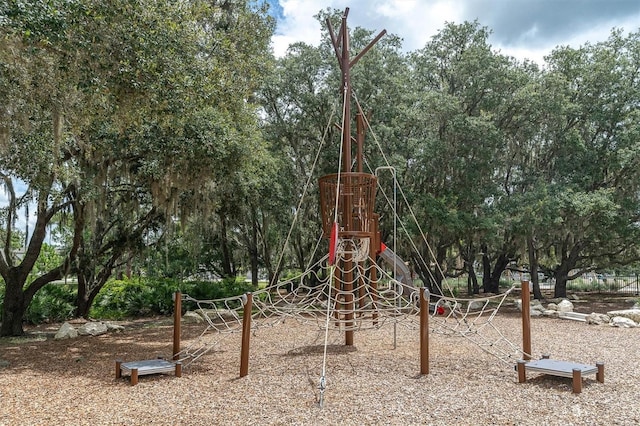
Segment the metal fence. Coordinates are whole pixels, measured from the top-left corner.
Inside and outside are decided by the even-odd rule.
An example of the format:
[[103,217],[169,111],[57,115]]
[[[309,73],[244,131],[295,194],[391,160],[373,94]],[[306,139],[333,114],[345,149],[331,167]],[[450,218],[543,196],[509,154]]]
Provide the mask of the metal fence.
[[[619,294],[633,296],[640,296],[640,282],[639,275],[631,276],[616,276],[609,275],[605,276],[583,277],[573,280],[567,282],[567,292],[588,292],[606,294]],[[461,277],[447,279],[448,286],[458,295],[466,295],[467,291],[467,278],[463,276]],[[555,280],[550,279],[540,281],[541,290],[545,292],[553,292],[555,285]],[[501,279],[501,287],[507,288],[514,284],[518,285],[520,281],[514,281],[511,276],[510,279]],[[482,278],[478,276],[480,286]]]

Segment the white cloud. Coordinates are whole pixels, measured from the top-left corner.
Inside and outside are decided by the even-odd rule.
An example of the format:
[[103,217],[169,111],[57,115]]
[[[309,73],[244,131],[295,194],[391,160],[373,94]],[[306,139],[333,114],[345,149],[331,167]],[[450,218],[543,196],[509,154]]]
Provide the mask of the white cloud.
[[[377,32],[383,29],[402,38],[405,51],[413,51],[421,48],[448,22],[460,23],[477,19],[494,31],[489,40],[495,49],[519,59],[527,58],[540,63],[558,45],[580,46],[587,42],[595,43],[606,39],[613,27],[621,27],[627,31],[637,31],[640,26],[640,2],[636,12],[622,13],[622,8],[616,12],[616,3],[611,3],[606,0],[595,0],[589,3],[592,11],[579,17],[589,23],[578,28],[571,25],[556,24],[560,17],[554,14],[555,2],[533,3],[540,0],[521,0],[516,3],[508,3],[511,9],[499,8],[508,4],[490,1],[462,0],[327,0],[321,3],[316,0],[280,0],[284,18],[279,21],[277,32],[272,41],[274,52],[277,56],[283,56],[289,44],[299,41],[314,45],[320,42],[320,24],[314,17],[321,9],[330,8],[341,10],[350,7],[349,22],[350,27],[360,26]],[[524,6],[535,5],[536,16],[530,16],[523,12],[511,22],[511,12],[528,11]],[[570,7],[564,7],[562,13],[573,13]],[[514,26],[521,29],[520,33],[514,32]],[[635,7],[627,2],[626,7]],[[584,6],[581,2],[574,7]],[[557,29],[550,33],[549,28]]]
[[276,56],[283,56],[289,44],[299,41],[314,45],[319,44],[321,27],[319,22],[314,17],[321,9],[330,8],[342,10],[349,6],[349,23],[351,27],[360,26],[375,31],[380,31],[384,29],[404,39],[404,48],[409,51],[421,48],[437,31],[443,27],[446,21],[462,21],[461,10],[454,2],[447,0],[427,2],[416,0],[327,0],[321,7],[316,0],[280,0],[280,6],[282,7],[284,19],[279,21],[276,34],[272,39],[272,45]]

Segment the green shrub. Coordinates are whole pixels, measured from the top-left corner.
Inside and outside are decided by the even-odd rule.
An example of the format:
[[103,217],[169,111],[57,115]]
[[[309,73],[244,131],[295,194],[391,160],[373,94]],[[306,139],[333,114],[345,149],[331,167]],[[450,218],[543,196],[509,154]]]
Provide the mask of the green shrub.
[[51,283],[46,285],[36,293],[31,303],[27,309],[25,316],[26,321],[33,324],[64,321],[72,317],[76,309],[77,287],[75,284],[59,284]]
[[108,281],[98,294],[91,309],[90,316],[97,318],[114,319],[155,315],[167,315],[173,311],[173,293],[181,288],[179,282],[174,279],[154,279],[134,278],[136,279],[114,280]]
[[1,320],[1,313],[3,310],[3,305],[5,293],[5,285],[4,281],[0,279],[0,322]]
[[[199,300],[215,300],[228,298],[241,295],[248,292],[252,292],[258,290],[251,283],[241,279],[235,279],[231,278],[215,282],[204,281],[190,282],[185,285],[184,292],[193,298]],[[187,304],[186,308],[192,309],[195,307]],[[234,309],[237,306],[227,306]]]

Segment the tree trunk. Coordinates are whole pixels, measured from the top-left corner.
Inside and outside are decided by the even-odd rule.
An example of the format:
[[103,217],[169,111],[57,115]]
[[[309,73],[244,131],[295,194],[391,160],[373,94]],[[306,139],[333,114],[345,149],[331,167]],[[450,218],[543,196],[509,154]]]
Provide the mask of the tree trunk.
[[76,302],[76,309],[75,316],[79,318],[81,317],[87,319],[90,307],[86,280],[82,273],[77,273],[78,286]]
[[494,293],[496,294],[500,292],[499,287],[500,279],[502,274],[506,269],[510,261],[509,257],[505,253],[501,253],[498,257],[492,271],[488,253],[484,249],[483,258],[483,285],[485,293]]
[[220,223],[221,227],[220,234],[221,247],[222,257],[222,266],[224,278],[234,278],[231,255],[228,242],[227,229],[227,221],[224,215],[220,214],[219,216],[221,220]]
[[258,251],[258,227],[256,221],[257,219],[254,213],[252,216],[252,223],[251,238],[249,250],[251,268],[252,284],[254,288],[258,288],[258,276],[259,272]]
[[477,277],[472,262],[468,262],[467,264],[468,284],[468,289],[471,291],[469,295],[475,294],[479,294],[480,291]]
[[527,238],[528,255],[529,259],[530,277],[533,289],[534,299],[541,300],[543,297],[541,292],[540,287],[538,276],[538,261],[537,254],[532,235]]
[[25,294],[22,288],[22,284],[8,281],[5,287],[5,294],[2,315],[2,322],[0,326],[0,336],[19,336],[24,334],[23,325],[23,319],[30,300],[25,302]]
[[488,252],[488,248],[486,245],[482,245],[481,249],[482,253],[482,268],[483,272],[482,279],[482,287],[485,292],[488,292],[488,288],[490,288],[491,272],[491,261]]
[[568,279],[568,273],[562,269],[565,268],[559,268],[554,275],[555,281],[554,294],[554,298],[563,298],[567,297],[567,292],[566,288]]
[[[92,290],[88,292],[84,292],[83,298],[78,297],[77,302],[76,317],[82,318],[89,319],[91,307],[100,290],[104,286],[104,282],[103,284],[98,286],[94,286]],[[80,291],[80,285],[79,288]]]

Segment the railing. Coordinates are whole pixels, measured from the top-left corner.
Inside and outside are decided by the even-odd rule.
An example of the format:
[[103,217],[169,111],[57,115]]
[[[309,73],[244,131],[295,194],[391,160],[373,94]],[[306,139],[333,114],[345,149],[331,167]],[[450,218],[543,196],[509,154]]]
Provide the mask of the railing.
[[638,275],[633,276],[609,276],[585,277],[567,282],[567,290],[575,292],[583,291],[603,293],[613,293],[633,295],[640,295],[640,283]]
[[[633,296],[640,296],[640,275],[632,276],[606,276],[584,277],[573,280],[567,282],[567,292],[590,292],[606,294],[621,294]],[[447,279],[447,283],[457,295],[466,295],[467,291],[467,277],[463,277],[451,278]],[[543,292],[553,291],[555,286],[555,280],[540,280],[540,287]],[[511,279],[501,279],[500,288],[507,288],[514,284],[520,283]],[[478,276],[479,285],[482,286],[482,277]]]

